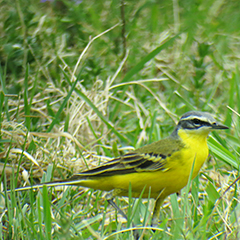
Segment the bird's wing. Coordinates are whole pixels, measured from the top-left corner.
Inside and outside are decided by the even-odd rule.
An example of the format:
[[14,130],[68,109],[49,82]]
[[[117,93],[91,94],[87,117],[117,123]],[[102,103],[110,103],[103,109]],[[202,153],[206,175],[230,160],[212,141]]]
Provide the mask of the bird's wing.
[[125,174],[148,171],[156,171],[160,170],[165,171],[168,169],[168,164],[167,164],[173,153],[179,151],[183,146],[180,140],[171,138],[168,138],[164,139],[145,146],[134,151],[126,154],[118,158],[116,158],[98,167],[88,170],[82,172],[78,174],[75,174],[72,178],[82,177],[105,176],[109,176],[121,174]]
[[35,189],[43,187],[43,185],[51,186],[70,185],[74,185],[79,183],[82,179],[93,178],[97,177],[119,175],[140,172],[162,171],[166,171],[171,168],[172,154],[181,150],[184,146],[181,140],[174,138],[168,137],[168,138],[158,141],[135,150],[135,151],[126,154],[118,158],[116,158],[98,167],[75,174],[71,177],[67,179],[39,184],[32,186],[23,187],[15,189],[15,191],[19,191],[31,189]]

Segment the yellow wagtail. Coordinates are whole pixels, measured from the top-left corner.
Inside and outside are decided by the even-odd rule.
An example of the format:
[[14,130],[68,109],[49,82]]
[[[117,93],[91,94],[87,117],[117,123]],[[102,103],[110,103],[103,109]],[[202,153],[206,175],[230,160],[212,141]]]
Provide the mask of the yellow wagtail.
[[[130,183],[133,197],[139,197],[144,188],[143,197],[148,197],[150,187],[151,197],[156,199],[152,220],[155,225],[157,223],[161,204],[166,197],[173,193],[177,192],[187,185],[191,171],[194,179],[208,156],[209,152],[207,144],[207,137],[210,132],[214,130],[224,129],[228,129],[228,127],[218,122],[208,113],[196,111],[191,111],[184,114],[181,118],[172,134],[169,137],[142,147],[92,169],[84,171],[69,178],[64,180],[49,182],[32,186],[21,187],[14,190],[19,191],[40,188],[44,185],[48,186],[71,185],[79,185],[85,187],[107,191],[112,191],[112,197],[117,195],[124,196],[128,196],[129,188]],[[111,197],[109,203],[116,207]],[[125,217],[124,213],[120,210]]]

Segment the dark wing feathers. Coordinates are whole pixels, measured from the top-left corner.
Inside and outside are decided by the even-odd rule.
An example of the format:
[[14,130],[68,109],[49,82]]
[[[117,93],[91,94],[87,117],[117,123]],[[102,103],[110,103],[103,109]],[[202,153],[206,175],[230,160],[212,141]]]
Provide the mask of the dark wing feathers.
[[84,177],[97,176],[110,176],[118,174],[123,174],[139,172],[144,171],[154,171],[162,169],[164,165],[163,161],[161,161],[161,158],[157,158],[149,155],[150,154],[141,154],[133,152],[115,159],[99,167],[93,168],[93,169],[82,172],[79,174],[75,174],[77,175],[86,176]]
[[169,157],[175,152],[179,150],[184,146],[180,140],[169,137],[167,138],[153,143],[145,146],[134,151],[126,154],[118,158],[112,160],[100,166],[74,175],[73,178],[81,176],[83,177],[106,176],[110,176],[120,174],[124,174],[140,172],[149,171],[155,171],[160,170],[165,171],[168,169],[166,163]]

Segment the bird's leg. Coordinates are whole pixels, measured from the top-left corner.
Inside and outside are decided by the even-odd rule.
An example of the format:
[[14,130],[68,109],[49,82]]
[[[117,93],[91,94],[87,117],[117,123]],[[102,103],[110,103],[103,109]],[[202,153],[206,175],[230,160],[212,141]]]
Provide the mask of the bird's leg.
[[156,227],[157,227],[158,223],[158,221],[160,213],[160,208],[165,198],[162,193],[163,193],[164,189],[159,193],[159,194],[155,201],[154,209],[153,210],[152,221],[151,226]]
[[117,195],[121,195],[122,191],[123,192],[125,191],[121,189],[115,189],[111,191],[106,195],[107,202],[117,210],[117,212],[119,212],[122,216],[124,218],[128,221],[127,216],[117,205],[113,200],[113,198],[117,196]]
[[124,219],[128,220],[127,217],[127,216],[117,205],[113,200],[113,198],[109,199],[107,199],[107,201],[111,206],[117,210],[117,212],[121,214],[123,218],[126,218]]
[[[119,189],[115,189],[113,190],[106,195],[107,201],[112,207],[116,209],[119,214],[128,221],[127,215],[121,210],[113,200],[113,198],[123,192],[124,190]],[[139,234],[137,230],[135,230],[133,231],[134,239],[137,240],[139,239]],[[135,226],[132,222],[132,227],[134,228]]]

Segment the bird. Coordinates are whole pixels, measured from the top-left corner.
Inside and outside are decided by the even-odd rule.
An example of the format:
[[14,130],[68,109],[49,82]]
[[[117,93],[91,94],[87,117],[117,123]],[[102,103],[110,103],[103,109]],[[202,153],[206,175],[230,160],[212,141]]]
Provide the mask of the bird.
[[150,190],[151,198],[155,198],[155,204],[152,216],[152,224],[157,225],[160,213],[160,208],[165,198],[174,193],[178,192],[187,185],[190,175],[195,178],[200,170],[205,161],[208,157],[209,153],[207,142],[207,138],[210,132],[217,130],[230,129],[228,127],[215,120],[210,113],[198,111],[189,111],[182,115],[173,132],[167,137],[161,140],[149,144],[139,148],[91,169],[80,172],[67,179],[49,182],[28,186],[16,188],[15,191],[19,191],[42,188],[45,185],[49,187],[64,185],[75,185],[105,191],[110,192],[108,198],[108,202],[113,206],[126,218],[128,218],[121,209],[117,206],[113,200],[114,196],[128,196],[129,192],[129,187],[131,184],[132,197],[137,198],[141,193],[143,198],[148,198]]

